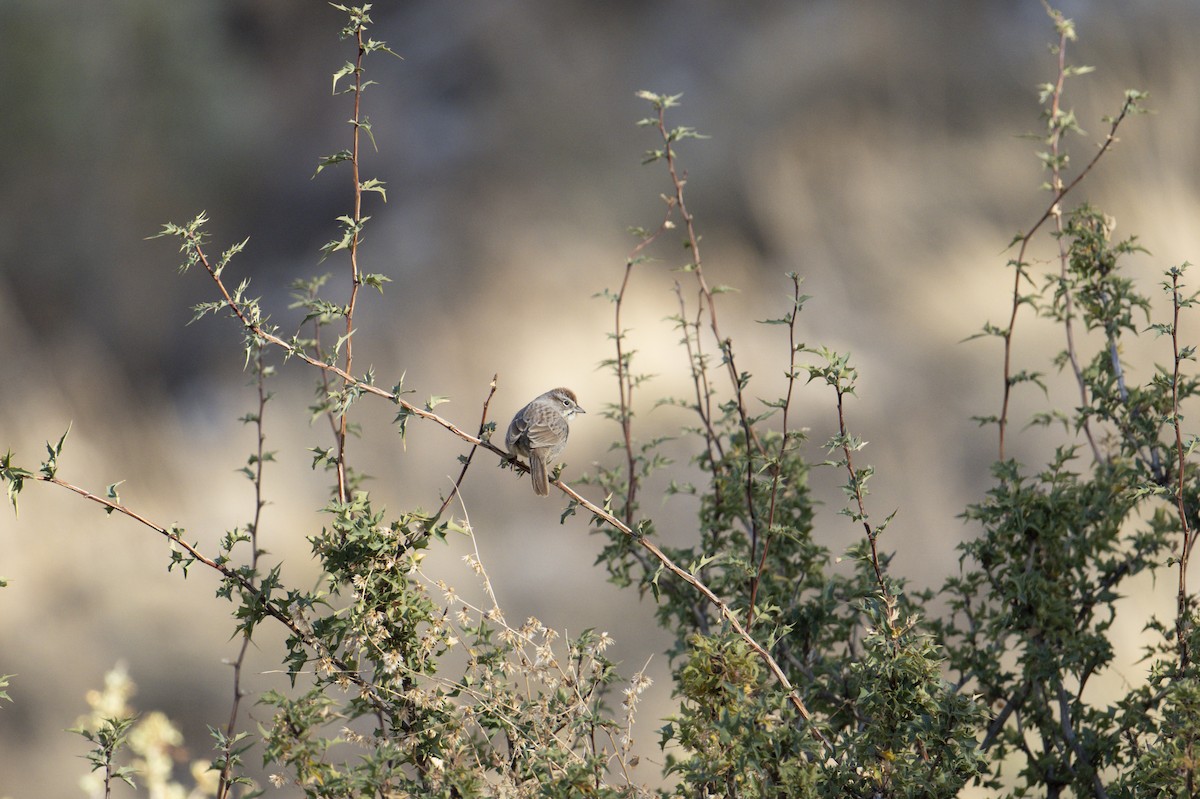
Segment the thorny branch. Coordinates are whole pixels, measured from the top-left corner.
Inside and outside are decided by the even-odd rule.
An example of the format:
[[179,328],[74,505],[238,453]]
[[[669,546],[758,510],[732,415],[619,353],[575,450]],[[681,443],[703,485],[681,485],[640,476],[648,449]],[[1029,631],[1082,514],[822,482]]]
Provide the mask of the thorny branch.
[[[1057,76],[1051,93],[1049,115],[1051,131],[1049,139],[1052,182],[1051,189],[1059,193],[1063,188],[1062,168],[1067,161],[1061,151],[1063,134],[1068,128],[1062,122],[1064,112],[1061,107],[1064,85],[1068,72],[1066,61],[1066,45],[1071,36],[1071,28],[1066,25],[1059,12],[1053,12],[1059,32]],[[1074,339],[1073,312],[1074,301],[1068,282],[1069,250],[1063,232],[1062,208],[1056,203],[1052,208],[1060,265],[1060,278],[1063,294],[1063,322],[1066,341],[1066,353],[1080,392],[1080,407],[1085,408],[1089,406],[1088,389],[1079,362]],[[1092,432],[1089,417],[1084,417],[1083,430],[1097,463],[1104,460]]]
[[852,493],[858,509],[857,518],[862,523],[870,549],[872,566],[882,595],[885,599],[891,599],[892,595],[885,580],[880,563],[877,547],[877,540],[880,530],[872,526],[867,515],[863,493],[863,477],[853,466],[851,442],[845,421],[844,402],[846,391],[839,382],[835,387],[837,399],[837,410],[839,430],[839,438]]
[[[431,525],[439,519],[449,505],[459,494],[463,480],[478,447],[473,445],[464,460],[462,469],[454,483],[452,491],[447,495],[439,509],[432,518]],[[487,418],[490,402],[496,391],[498,375],[494,375],[489,386],[489,392],[483,404],[478,435],[481,440],[487,428]]]
[[665,216],[658,228],[651,234],[644,236],[626,258],[626,268],[620,289],[615,299],[614,324],[614,339],[616,351],[615,367],[619,392],[618,420],[621,426],[628,471],[628,482],[622,517],[627,525],[632,525],[638,484],[637,460],[632,437],[633,395],[636,381],[630,372],[630,359],[632,354],[625,349],[625,332],[622,326],[622,311],[626,294],[634,267],[640,262],[640,253],[664,232],[674,227],[671,221],[675,202],[668,197]]
[[[251,418],[255,426],[255,451],[253,457],[252,479],[254,488],[255,508],[252,521],[247,530],[250,549],[249,574],[257,574],[260,554],[259,533],[263,509],[266,503],[263,494],[263,472],[265,460],[269,457],[265,450],[264,414],[269,397],[265,385],[267,373],[261,346],[255,353],[255,363],[257,395],[257,404],[255,412]],[[250,630],[243,632],[242,642],[236,658],[232,663],[233,673],[233,697],[229,719],[224,733],[223,760],[217,792],[218,799],[225,799],[230,795],[234,782],[231,776],[235,762],[232,751],[236,741],[237,722],[241,701],[245,694],[241,683],[242,671],[251,641]]]
[[[696,137],[695,132],[687,128],[669,129],[666,124],[666,110],[677,98],[656,96],[649,93],[642,93],[642,98],[651,100],[658,116],[653,122],[660,135],[663,145],[662,149],[653,153],[653,160],[663,159],[666,163],[673,189],[673,203],[683,221],[687,236],[686,245],[691,253],[691,261],[683,270],[694,273],[700,294],[699,303],[701,312],[707,310],[709,325],[722,354],[722,359],[727,368],[735,397],[738,416],[746,440],[747,462],[745,485],[747,512],[749,516],[751,540],[751,559],[757,550],[760,527],[753,496],[754,470],[751,463],[754,448],[763,456],[767,454],[747,414],[744,390],[747,378],[737,368],[731,339],[721,335],[714,294],[722,287],[711,288],[705,278],[699,246],[700,238],[696,231],[694,219],[685,202],[684,190],[687,180],[686,175],[679,172],[674,144],[679,138]],[[697,347],[699,342],[697,323]]]
[[[354,188],[353,215],[348,246],[351,275],[351,288],[345,315],[346,322],[345,339],[345,373],[353,374],[354,313],[359,290],[362,282],[358,264],[358,251],[361,227],[364,222],[362,215],[362,187],[359,174],[360,133],[362,128],[361,113],[361,101],[363,89],[363,70],[362,65],[366,50],[363,38],[364,30],[363,25],[357,25],[355,33],[357,43],[353,91],[353,116],[350,122],[353,131],[350,163]],[[346,445],[348,428],[347,409],[343,408],[338,419],[336,433],[337,450],[336,467],[338,486],[338,501],[345,502],[348,498],[348,491],[346,469]]]
[[1078,175],[1065,185],[1054,187],[1054,196],[1044,211],[1031,227],[1013,243],[1019,245],[1018,252],[1012,263],[1015,268],[1012,304],[1008,325],[1003,331],[1004,347],[1004,387],[1001,413],[998,420],[999,450],[999,460],[1005,460],[1005,440],[1012,387],[1015,383],[1012,371],[1012,356],[1016,317],[1020,307],[1026,301],[1021,292],[1022,279],[1030,280],[1026,267],[1025,255],[1031,240],[1047,220],[1057,213],[1061,201],[1089,174],[1101,157],[1105,155],[1118,140],[1116,136],[1117,129],[1128,115],[1137,109],[1141,94],[1132,92],[1127,94],[1119,114],[1111,120],[1110,128],[1097,152]]
[[782,432],[779,452],[772,479],[766,528],[761,555],[755,575],[752,579],[746,625],[752,627],[757,593],[766,565],[771,540],[782,473],[782,462],[789,443],[788,417],[797,376],[796,355],[799,348],[796,341],[796,324],[802,304],[806,298],[801,295],[800,286],[801,278],[794,272],[789,275],[793,283],[793,304],[786,318],[789,331],[789,366],[787,374],[787,389],[781,410],[782,418],[781,422]]
[[[172,544],[187,553],[187,557],[216,571],[235,584],[247,594],[262,599],[262,589],[251,580],[229,565],[212,559],[181,537],[179,528],[162,526],[117,501],[94,493],[54,476],[36,474],[31,479],[56,485],[104,507],[107,511],[121,514],[158,533],[169,540]],[[361,690],[363,699],[378,709],[384,708],[384,704],[375,692],[375,688],[329,650],[283,607],[274,602],[260,602],[263,612],[281,623],[293,635],[310,649],[329,662],[342,676]]]
[[1187,572],[1191,554],[1199,534],[1191,528],[1185,502],[1186,454],[1181,425],[1179,392],[1181,377],[1181,362],[1191,355],[1191,347],[1181,351],[1178,334],[1181,308],[1187,301],[1180,294],[1180,281],[1181,269],[1173,268],[1170,273],[1173,315],[1170,331],[1173,357],[1173,368],[1171,388],[1172,410],[1171,421],[1175,439],[1177,481],[1174,498],[1179,516],[1182,535],[1179,551],[1176,628],[1180,673],[1186,672],[1192,660],[1191,643],[1191,601],[1187,585]]

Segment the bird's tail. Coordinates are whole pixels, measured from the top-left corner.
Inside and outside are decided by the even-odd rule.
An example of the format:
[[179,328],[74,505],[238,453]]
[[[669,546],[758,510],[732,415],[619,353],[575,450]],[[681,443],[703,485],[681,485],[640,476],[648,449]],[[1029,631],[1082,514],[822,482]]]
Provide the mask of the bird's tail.
[[549,486],[545,461],[540,457],[533,455],[530,459],[530,471],[531,481],[536,495],[543,496],[547,496],[549,492]]

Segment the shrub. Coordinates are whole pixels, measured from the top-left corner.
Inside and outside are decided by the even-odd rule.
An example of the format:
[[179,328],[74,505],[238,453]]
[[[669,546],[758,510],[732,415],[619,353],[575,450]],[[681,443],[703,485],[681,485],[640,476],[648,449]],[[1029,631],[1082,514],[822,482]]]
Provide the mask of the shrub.
[[[1078,128],[1064,101],[1065,79],[1086,72],[1064,58],[1075,28],[1054,10],[1059,71],[1043,91],[1048,199],[1043,213],[1011,243],[1013,284],[1009,321],[980,331],[1003,344],[1004,389],[999,412],[979,420],[998,432],[992,490],[963,513],[979,533],[962,546],[960,568],[937,594],[911,590],[881,547],[891,515],[878,521],[867,505],[871,468],[849,422],[858,371],[847,355],[797,341],[797,320],[808,300],[795,273],[772,319],[784,358],[780,396],[761,400],[719,312],[725,286],[714,282],[701,255],[699,224],[688,206],[680,149],[701,135],[671,120],[679,96],[640,92],[651,113],[641,123],[653,140],[645,162],[666,172],[659,226],[638,230],[618,290],[603,293],[614,309],[612,373],[617,399],[602,410],[617,430],[613,459],[583,479],[605,497],[596,504],[554,476],[567,501],[562,520],[581,515],[606,540],[600,561],[615,584],[653,596],[657,621],[674,636],[669,652],[678,708],[661,729],[669,788],[651,790],[634,777],[631,739],[639,698],[649,683],[643,671],[623,678],[604,654],[612,639],[591,629],[565,640],[535,618],[513,624],[496,601],[479,555],[468,556],[488,601],[472,604],[422,563],[450,535],[474,536],[470,521],[451,510],[473,463],[494,456],[505,469],[526,470],[493,442],[492,382],[474,433],[435,412],[440,398],[414,404],[400,379],[385,389],[372,371],[356,371],[355,334],[361,288],[385,291],[388,278],[359,268],[366,200],[387,198],[383,180],[361,177],[368,59],[394,53],[368,36],[370,7],[338,6],[354,56],[332,80],[353,107],[350,147],[321,160],[317,169],[350,171],[354,201],[322,252],[343,265],[347,301],[328,300],[323,275],[294,287],[305,318],[300,331],[281,332],[245,280],[226,282],[245,241],[213,257],[202,214],[160,232],[180,244],[183,271],[202,271],[215,293],[195,314],[228,317],[242,330],[245,361],[257,380],[253,409],[245,418],[258,442],[244,469],[256,492],[248,520],[206,554],[178,526],[155,523],[122,502],[115,484],[96,494],[61,477],[66,433],[50,445],[40,469],[23,469],[10,451],[0,464],[12,503],[31,481],[66,489],[171,541],[171,569],[217,572],[240,640],[228,723],[212,728],[214,759],[194,771],[197,790],[225,797],[258,795],[243,761],[256,739],[278,785],[293,784],[310,797],[399,796],[956,796],[972,783],[1012,795],[1193,796],[1200,701],[1196,677],[1196,608],[1186,575],[1196,532],[1195,437],[1184,433],[1180,408],[1200,386],[1185,370],[1195,351],[1179,339],[1179,316],[1193,304],[1182,265],[1165,271],[1163,303],[1139,293],[1124,264],[1137,239],[1112,241],[1112,220],[1086,203],[1067,206],[1146,98],[1129,91],[1093,158],[1068,179],[1066,138]],[[271,378],[283,366],[311,370],[319,390],[312,414],[329,420],[333,440],[311,454],[333,483],[320,530],[308,538],[323,579],[307,590],[289,582],[266,552],[261,521]],[[379,510],[348,455],[359,402],[390,402],[398,431],[429,424],[467,446],[454,488],[435,512]],[[679,433],[693,460],[673,464],[660,437],[640,438],[637,415],[646,381],[621,315],[640,274],[664,248],[680,275],[672,317],[693,393],[666,399],[694,420]],[[1007,457],[1011,397],[1044,377],[1013,362],[1018,323],[1033,314],[1060,327],[1065,347],[1051,362],[1072,375],[1080,400],[1072,410],[1038,412],[1031,421],[1057,443],[1050,463],[1032,469]],[[1179,581],[1174,619],[1147,621],[1160,640],[1148,653],[1146,678],[1112,702],[1090,686],[1113,663],[1113,626],[1123,583],[1152,570],[1171,570]],[[146,722],[170,739],[170,724],[155,715],[137,721],[124,699],[97,703],[77,731],[92,743],[96,793],[153,769],[137,733]],[[272,716],[256,733],[247,729],[240,676],[246,653],[262,624],[282,628],[288,684],[254,697]],[[844,472],[845,515],[860,536],[842,558],[813,540],[818,518],[808,479],[814,467]],[[672,494],[693,496],[697,519],[687,545],[663,545],[641,501],[648,478],[665,470]],[[823,461],[812,462],[807,434],[789,418],[797,391],[823,390],[837,418]],[[1163,337],[1170,362],[1144,377],[1122,358],[1122,342],[1148,333]],[[1026,252],[1037,236],[1056,242],[1058,269],[1041,275]],[[663,243],[682,236],[683,261]]]

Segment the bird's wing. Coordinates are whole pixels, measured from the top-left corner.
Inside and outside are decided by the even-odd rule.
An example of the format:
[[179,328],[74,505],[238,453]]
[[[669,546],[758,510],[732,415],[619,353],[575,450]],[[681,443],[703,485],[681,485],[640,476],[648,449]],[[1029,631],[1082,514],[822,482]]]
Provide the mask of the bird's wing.
[[506,446],[511,452],[514,445],[527,429],[528,425],[520,412],[512,420],[506,434]]
[[525,432],[531,450],[536,449],[550,448],[563,442],[568,432],[568,423],[560,414],[553,412],[535,419],[533,423],[529,425]]

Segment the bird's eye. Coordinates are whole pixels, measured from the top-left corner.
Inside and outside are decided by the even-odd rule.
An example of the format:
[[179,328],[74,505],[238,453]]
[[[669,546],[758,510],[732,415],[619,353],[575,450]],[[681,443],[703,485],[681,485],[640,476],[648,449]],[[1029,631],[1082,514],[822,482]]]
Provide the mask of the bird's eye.
[[569,407],[571,403],[569,399],[563,399],[563,402],[564,406]]

